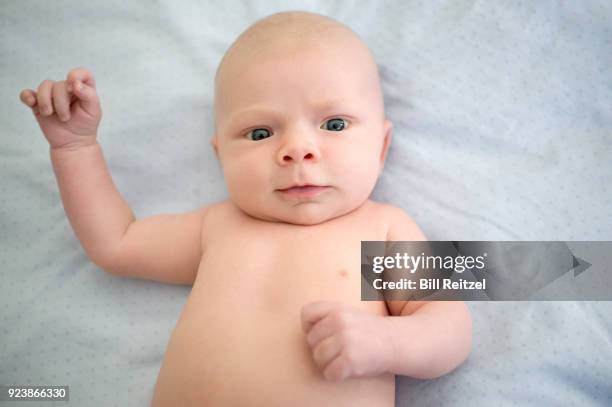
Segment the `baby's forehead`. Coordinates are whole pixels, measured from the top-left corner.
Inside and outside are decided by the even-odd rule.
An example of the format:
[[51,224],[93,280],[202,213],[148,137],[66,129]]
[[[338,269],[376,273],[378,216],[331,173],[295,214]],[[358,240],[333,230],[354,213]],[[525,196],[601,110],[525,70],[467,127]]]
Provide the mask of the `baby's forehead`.
[[373,58],[364,42],[348,27],[330,18],[316,14],[304,12],[285,12],[272,15],[257,22],[242,33],[231,45],[224,55],[217,69],[215,77],[215,85],[223,76],[224,71],[230,70],[233,65],[247,64],[255,58],[260,58],[267,55],[299,53],[306,49],[317,50],[351,50],[360,51],[353,57]]
[[340,49],[333,49],[317,47],[310,47],[297,50],[269,49],[263,54],[247,55],[232,66],[228,66],[221,79],[216,85],[215,100],[228,106],[257,104],[262,100],[278,100],[280,95],[291,94],[294,99],[304,99],[300,96],[316,100],[361,98],[366,95],[360,91],[379,85],[377,66],[366,54]]
[[[314,66],[319,75],[307,75],[316,82],[319,88],[325,88],[324,84],[328,83],[330,78],[342,78],[341,83],[354,89],[360,95],[359,99],[366,97],[381,107],[375,111],[384,109],[377,65],[371,52],[365,43],[349,28],[329,18],[309,13],[280,13],[256,23],[240,35],[228,49],[222,59],[215,75],[214,92],[214,112],[216,124],[227,117],[226,110],[234,110],[240,107],[236,105],[236,94],[238,87],[242,104],[250,105],[244,96],[246,88],[250,88],[251,92],[259,97],[264,84],[259,82],[259,77],[253,68],[260,61],[283,61],[283,64],[300,64],[306,62],[309,68]],[[291,67],[283,72],[300,72],[301,66]],[[281,78],[275,76],[274,81],[277,86]],[[333,76],[323,74],[328,72],[336,72]],[[358,89],[368,89],[363,93],[359,93]],[[297,75],[301,78],[305,75]]]

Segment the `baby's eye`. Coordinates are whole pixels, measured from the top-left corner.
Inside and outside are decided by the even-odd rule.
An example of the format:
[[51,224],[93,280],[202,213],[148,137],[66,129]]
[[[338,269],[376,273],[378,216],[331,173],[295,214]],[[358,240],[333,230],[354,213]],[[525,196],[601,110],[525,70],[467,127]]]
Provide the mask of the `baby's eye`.
[[325,122],[321,127],[323,129],[331,131],[339,131],[343,130],[346,126],[347,125],[347,121],[343,119],[339,118],[334,118]]
[[246,136],[249,140],[256,141],[264,139],[270,137],[271,135],[269,131],[265,129],[259,128],[260,129],[255,129],[247,133],[247,136]]

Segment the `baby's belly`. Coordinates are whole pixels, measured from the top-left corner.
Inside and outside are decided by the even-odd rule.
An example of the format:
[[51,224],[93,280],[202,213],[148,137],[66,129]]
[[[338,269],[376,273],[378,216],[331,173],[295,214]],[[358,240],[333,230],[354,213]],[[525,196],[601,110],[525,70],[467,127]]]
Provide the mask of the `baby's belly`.
[[388,315],[383,302],[360,302],[359,270],[309,270],[300,267],[292,270],[237,269],[198,276],[186,305],[169,342],[156,385],[153,406],[353,406],[394,406],[395,377],[391,374],[365,378],[350,378],[340,382],[328,382],[315,364],[301,327],[300,312],[303,305],[316,300],[331,300],[352,304],[374,314]]

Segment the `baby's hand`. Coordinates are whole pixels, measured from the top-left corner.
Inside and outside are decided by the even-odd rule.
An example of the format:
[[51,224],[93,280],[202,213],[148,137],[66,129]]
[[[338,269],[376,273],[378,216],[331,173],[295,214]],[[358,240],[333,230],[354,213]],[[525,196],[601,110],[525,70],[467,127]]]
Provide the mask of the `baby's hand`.
[[373,376],[387,372],[393,357],[393,346],[389,332],[391,325],[383,316],[374,315],[348,305],[335,302],[320,301],[306,304],[301,310],[302,329],[306,335],[306,339],[312,351],[313,359],[328,380],[339,381],[349,377]]
[[24,89],[20,94],[21,101],[32,109],[41,129],[52,148],[70,147],[74,146],[78,147],[95,143],[98,125],[101,119],[101,111],[98,97],[96,93],[95,82],[92,74],[86,68],[75,68],[69,72],[65,81],[57,81],[45,80],[39,86],[37,92],[30,89]]

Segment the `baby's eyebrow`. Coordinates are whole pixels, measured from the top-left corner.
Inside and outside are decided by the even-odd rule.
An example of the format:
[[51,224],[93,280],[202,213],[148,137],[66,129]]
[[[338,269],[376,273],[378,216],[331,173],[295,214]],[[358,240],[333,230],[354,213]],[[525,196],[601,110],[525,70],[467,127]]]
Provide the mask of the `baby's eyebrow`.
[[[231,121],[235,121],[244,117],[251,116],[251,117],[264,116],[280,116],[284,112],[262,106],[256,106],[258,105],[239,111],[232,115],[230,119]],[[320,112],[335,108],[346,107],[350,100],[348,99],[328,99],[330,100],[316,101],[310,104],[312,111]]]

